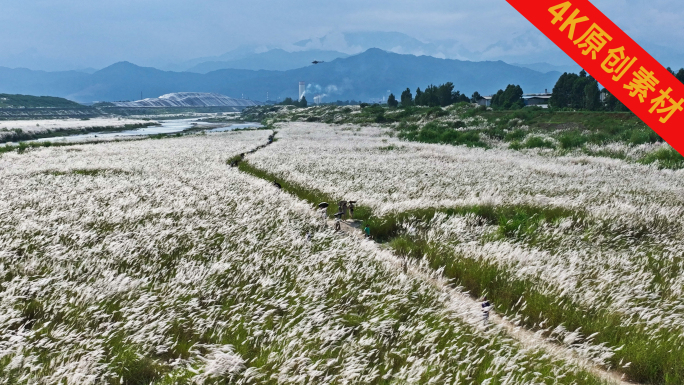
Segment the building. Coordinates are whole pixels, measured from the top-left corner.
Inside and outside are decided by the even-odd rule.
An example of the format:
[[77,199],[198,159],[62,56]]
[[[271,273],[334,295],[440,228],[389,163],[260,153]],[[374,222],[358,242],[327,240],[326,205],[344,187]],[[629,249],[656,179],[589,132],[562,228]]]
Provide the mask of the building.
[[[535,106],[543,108],[549,108],[549,99],[551,98],[552,94],[545,92],[544,93],[534,94],[527,94],[523,95],[523,99],[526,106]],[[491,107],[493,95],[489,96],[485,96],[477,102],[478,105],[487,107]]]
[[523,95],[523,99],[525,103],[525,106],[534,106],[544,108],[549,108],[549,101],[552,95],[550,92],[549,94],[547,89],[544,93],[534,94],[527,94]]
[[494,96],[486,96],[479,100],[478,100],[477,104],[481,106],[490,107],[491,105],[492,97]]
[[299,96],[298,100],[301,101],[305,94],[306,90],[306,84],[304,81],[300,81],[299,84]]

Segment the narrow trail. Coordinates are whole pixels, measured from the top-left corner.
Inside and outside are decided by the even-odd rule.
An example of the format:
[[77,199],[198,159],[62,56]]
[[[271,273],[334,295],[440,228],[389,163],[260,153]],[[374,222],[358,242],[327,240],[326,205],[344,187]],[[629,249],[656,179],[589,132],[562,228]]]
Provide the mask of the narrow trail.
[[[611,384],[630,385],[635,383],[625,380],[623,374],[612,370],[607,370],[576,351],[548,339],[541,335],[518,325],[503,317],[491,311],[488,326],[484,326],[482,316],[480,303],[466,293],[453,288],[449,281],[438,272],[428,267],[409,262],[373,240],[366,239],[361,228],[361,220],[340,221],[340,235],[354,238],[364,243],[366,247],[373,249],[378,259],[386,263],[396,270],[398,274],[404,274],[430,283],[433,287],[449,296],[448,308],[464,322],[485,333],[502,331],[528,349],[541,349],[555,359],[561,360],[575,365],[580,368]],[[251,154],[273,143],[274,134],[269,137],[269,142],[256,148],[247,154]],[[327,220],[327,226],[334,229],[335,220]]]
[[[520,343],[523,347],[531,349],[541,349],[555,358],[574,364],[611,384],[635,384],[624,379],[621,373],[605,369],[573,350],[548,340],[541,335],[517,325],[494,312],[490,314],[489,320],[490,326],[485,327],[483,323],[480,303],[467,294],[452,288],[449,282],[437,272],[432,269],[411,263],[398,256],[375,241],[365,239],[360,226],[360,221],[342,221],[340,232],[344,235],[363,240],[368,246],[375,248],[380,259],[395,268],[399,274],[404,274],[430,283],[433,287],[450,296],[449,308],[462,320],[478,330],[485,332],[492,329],[501,330]],[[335,221],[330,220],[327,225],[334,229]]]

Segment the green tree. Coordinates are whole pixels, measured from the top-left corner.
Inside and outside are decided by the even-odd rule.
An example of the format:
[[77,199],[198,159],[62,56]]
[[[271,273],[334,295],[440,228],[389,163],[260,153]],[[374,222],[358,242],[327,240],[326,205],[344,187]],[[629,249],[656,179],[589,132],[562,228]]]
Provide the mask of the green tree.
[[402,107],[408,107],[412,105],[413,103],[413,97],[411,92],[409,88],[406,89],[406,90],[402,92],[401,97],[401,103]]
[[302,96],[302,97],[298,104],[299,104],[298,106],[302,108],[306,108],[308,105],[308,103],[305,97],[306,96]]
[[504,101],[503,102],[503,97],[504,91],[500,89],[497,93],[492,96],[491,104],[492,108],[503,109]]
[[451,105],[453,102],[453,96],[454,84],[450,82],[446,82],[448,83],[443,84],[436,88],[436,92],[437,100],[440,106],[445,107]]
[[506,110],[523,108],[525,106],[523,97],[523,92],[522,88],[518,85],[508,85],[506,90],[499,90],[492,98],[491,107],[497,109],[501,109]]
[[459,91],[457,91],[452,94],[452,103],[469,102],[470,102],[470,98],[468,98],[465,94],[461,94],[461,92]]
[[286,97],[281,103],[278,104],[283,105],[295,105],[295,101],[290,97]]
[[387,105],[391,108],[395,108],[397,107],[399,103],[396,99],[393,93],[391,93],[388,98],[387,103]]
[[472,103],[478,103],[480,100],[485,99],[478,93],[480,92],[475,91],[471,97],[470,100]]
[[570,73],[564,73],[559,79],[554,87],[552,91],[552,96],[550,100],[550,105],[555,108],[564,108],[571,107],[572,103],[573,86],[574,86],[575,81],[580,77],[576,74]]
[[572,88],[570,103],[571,107],[575,109],[585,109],[586,107],[585,92],[586,86],[594,80],[592,78],[588,77],[586,71],[582,70],[580,73],[578,78],[575,78]]
[[600,92],[598,82],[591,78],[591,82],[587,82],[584,91],[584,109],[591,111],[600,111],[602,106],[600,98]]
[[433,107],[440,105],[439,95],[439,91],[437,86],[431,85],[426,88],[424,92],[420,93],[420,97],[418,91],[415,100],[415,104],[417,105]]
[[607,111],[622,112],[630,111],[629,109],[605,88],[601,91],[604,95],[604,106]]
[[601,103],[601,92],[597,81],[583,70],[579,74],[565,73],[560,77],[553,89],[550,105],[555,108],[565,108],[569,107],[574,109],[581,110],[599,111],[605,108],[609,110],[613,110],[613,106],[618,109],[620,107],[611,100],[610,105]]
[[419,86],[416,91],[416,95],[414,101],[415,105],[423,105],[423,93],[420,88]]
[[684,68],[683,68],[679,70],[675,76],[680,82],[684,83]]

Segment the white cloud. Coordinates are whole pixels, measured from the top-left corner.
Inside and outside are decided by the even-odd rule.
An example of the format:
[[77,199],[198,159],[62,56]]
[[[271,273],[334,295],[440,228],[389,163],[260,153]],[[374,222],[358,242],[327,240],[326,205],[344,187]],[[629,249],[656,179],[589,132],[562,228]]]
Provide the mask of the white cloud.
[[[398,31],[435,45],[429,50],[421,48],[425,54],[461,59],[526,57],[531,61],[541,61],[546,57],[556,58],[558,50],[538,39],[541,34],[528,22],[503,0],[456,1],[450,0],[426,0],[422,1],[396,0],[325,2],[310,0],[279,2],[263,0],[200,0],[192,2],[177,0],[114,0],[106,2],[95,2],[88,0],[39,0],[26,2],[6,2],[0,15],[0,65],[24,63],[27,67],[40,62],[45,67],[61,64],[101,67],[116,61],[127,60],[144,65],[155,65],[160,62],[186,60],[197,57],[218,55],[242,45],[294,47],[290,44],[299,40],[327,36],[326,40],[312,39],[307,48],[339,50],[351,54],[364,50],[363,44],[351,44],[343,38],[342,32],[369,31]],[[676,0],[594,0],[595,4],[643,46],[659,45],[676,52],[684,52],[684,27],[681,22],[684,17],[684,2]],[[419,49],[399,44],[386,48],[402,53],[422,53]],[[527,36],[526,41],[520,41],[521,36]]]

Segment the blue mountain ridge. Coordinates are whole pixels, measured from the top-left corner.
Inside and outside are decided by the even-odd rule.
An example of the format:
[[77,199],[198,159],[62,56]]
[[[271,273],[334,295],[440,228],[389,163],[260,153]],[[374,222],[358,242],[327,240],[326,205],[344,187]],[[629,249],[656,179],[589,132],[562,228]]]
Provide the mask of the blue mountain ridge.
[[379,49],[370,49],[360,54],[323,63],[286,71],[223,69],[205,74],[163,71],[154,68],[137,66],[127,62],[117,63],[92,74],[74,71],[62,72],[48,72],[0,68],[0,93],[58,96],[79,102],[137,100],[142,92],[145,97],[153,97],[176,92],[213,92],[236,98],[244,97],[264,101],[268,92],[271,100],[298,96],[298,81],[306,81],[310,101],[315,94],[325,95],[322,101],[346,100],[350,99],[365,100],[386,96],[389,90],[398,95],[408,87],[413,91],[419,87],[452,81],[456,89],[469,95],[476,90],[484,95],[494,93],[510,84],[520,84],[525,92],[542,92],[553,87],[561,73],[553,72],[545,74],[499,61],[474,62],[390,53]]

